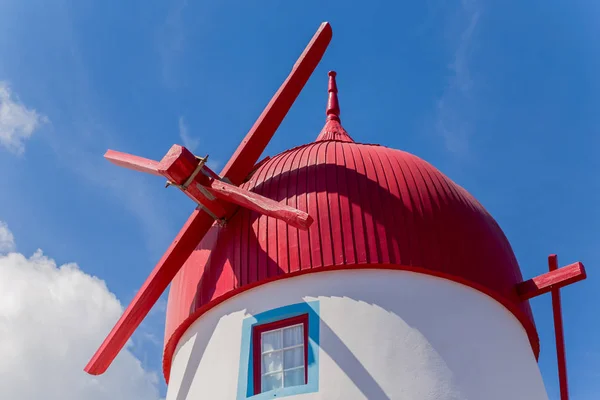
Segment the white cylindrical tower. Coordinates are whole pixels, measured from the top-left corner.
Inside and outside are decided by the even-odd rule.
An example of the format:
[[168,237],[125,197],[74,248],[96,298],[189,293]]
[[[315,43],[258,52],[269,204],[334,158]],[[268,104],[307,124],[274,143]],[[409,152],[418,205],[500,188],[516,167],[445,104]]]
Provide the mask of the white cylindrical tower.
[[540,373],[525,330],[519,321],[503,306],[488,296],[467,286],[444,279],[414,272],[376,269],[357,269],[350,271],[331,271],[275,281],[245,292],[215,307],[196,320],[180,339],[173,358],[167,400],[188,399],[262,399],[283,397],[309,399],[404,399],[408,400],[473,399],[500,400],[512,399],[535,400],[547,399]]

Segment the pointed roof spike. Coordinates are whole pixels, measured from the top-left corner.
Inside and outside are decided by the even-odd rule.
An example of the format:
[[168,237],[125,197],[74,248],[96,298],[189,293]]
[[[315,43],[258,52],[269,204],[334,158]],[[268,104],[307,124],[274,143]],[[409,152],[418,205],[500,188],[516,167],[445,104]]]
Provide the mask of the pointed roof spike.
[[337,75],[335,71],[328,72],[329,78],[328,92],[329,94],[326,114],[328,119],[336,119],[339,121],[340,110],[339,106],[338,97],[337,95],[338,91],[336,81],[336,75]]
[[354,142],[342,126],[340,119],[340,110],[338,98],[338,91],[336,81],[337,72],[331,70],[328,74],[329,78],[328,91],[328,100],[326,112],[327,117],[325,125],[315,141],[317,142],[322,141],[331,141],[329,140],[348,142]]

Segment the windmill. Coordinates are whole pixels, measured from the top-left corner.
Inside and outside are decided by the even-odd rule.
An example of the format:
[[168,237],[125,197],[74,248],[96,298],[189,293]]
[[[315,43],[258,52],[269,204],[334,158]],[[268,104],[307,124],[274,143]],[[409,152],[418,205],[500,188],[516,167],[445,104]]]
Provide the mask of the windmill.
[[257,167],[256,163],[289,110],[323,56],[333,34],[329,23],[323,22],[297,61],[289,75],[280,87],[221,172],[217,174],[206,165],[207,156],[203,158],[195,156],[183,146],[174,145],[160,162],[120,152],[110,150],[104,155],[108,160],[119,166],[167,178],[167,186],[176,186],[199,205],[188,219],[174,240],[153,270],[123,314],[85,368],[86,372],[96,375],[104,373],[111,363],[155,304],[196,246],[199,241],[208,231],[215,221],[224,221],[240,206],[280,219],[300,229],[308,229],[313,219],[307,214],[237,187]]
[[540,352],[539,339],[528,299],[552,292],[561,400],[568,399],[566,360],[559,289],[587,278],[580,261],[558,269],[556,254],[548,258],[549,272],[524,281],[514,253],[499,225],[476,199],[432,165],[412,154],[380,145],[355,142],[341,124],[335,71],[330,72],[325,125],[315,141],[257,161],[322,57],[332,37],[331,25],[323,22],[287,78],[219,175],[206,165],[207,157],[197,157],[184,147],[175,144],[160,162],[110,150],[104,156],[116,165],[166,178],[168,186],[175,186],[199,204],[85,369],[89,374],[103,374],[171,282],[166,318],[163,371],[170,388],[166,399],[219,398],[245,400],[310,394],[308,399],[403,398],[426,400],[474,398],[497,399],[548,399],[536,360]]

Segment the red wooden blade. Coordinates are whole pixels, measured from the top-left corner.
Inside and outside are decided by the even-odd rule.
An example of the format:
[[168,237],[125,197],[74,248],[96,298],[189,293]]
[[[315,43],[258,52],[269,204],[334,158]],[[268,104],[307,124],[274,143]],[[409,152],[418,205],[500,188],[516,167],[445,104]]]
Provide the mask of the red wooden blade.
[[296,63],[288,76],[266,107],[222,171],[220,175],[229,179],[234,184],[239,186],[257,161],[303,88],[323,56],[332,37],[332,30],[329,22],[324,22],[320,27]]
[[516,288],[517,292],[522,300],[526,300],[540,295],[549,292],[554,289],[558,289],[576,282],[586,279],[587,276],[584,265],[580,262],[576,262],[567,266],[557,269],[552,270],[549,272],[523,282],[517,284]]
[[195,248],[201,239],[208,231],[214,222],[213,218],[203,211],[197,209],[191,215],[175,239],[138,292],[121,317],[87,365],[84,370],[90,374],[97,375],[104,373],[159,298]]
[[109,161],[118,166],[134,170],[159,176],[162,176],[158,169],[159,162],[141,157],[108,149],[104,156]]
[[[128,340],[209,229],[214,221],[205,211],[195,210],[189,218],[165,254],[161,259],[122,316],[88,364],[84,371],[95,375],[102,374],[108,367]],[[331,26],[327,23],[323,23],[294,66],[290,74],[267,106],[221,173],[234,184],[240,184],[250,172],[322,57],[332,37]],[[134,156],[115,156],[112,160],[118,165],[144,172],[160,174],[157,168],[158,164],[148,163],[146,159]]]
[[222,181],[214,180],[210,186],[205,186],[206,190],[212,194],[217,198],[257,212],[284,221],[288,224],[302,230],[307,230],[313,222],[312,217],[304,212],[271,199],[227,183]]

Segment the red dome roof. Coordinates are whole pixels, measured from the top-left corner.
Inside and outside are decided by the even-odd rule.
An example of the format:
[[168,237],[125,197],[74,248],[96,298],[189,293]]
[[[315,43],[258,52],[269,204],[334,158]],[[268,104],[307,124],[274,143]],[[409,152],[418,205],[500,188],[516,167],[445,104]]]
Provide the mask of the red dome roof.
[[374,268],[409,270],[446,278],[468,285],[489,295],[507,307],[521,322],[527,331],[536,357],[539,351],[538,339],[528,301],[519,300],[514,286],[522,281],[520,269],[507,239],[494,219],[471,195],[427,162],[409,153],[377,145],[355,143],[340,126],[335,83],[332,91],[331,83],[327,123],[316,142],[301,146],[277,155],[261,166],[243,187],[309,213],[315,221],[307,231],[301,231],[275,219],[240,208],[237,214],[223,226],[215,225],[187,261],[172,283],[168,301],[165,343],[164,369],[167,379],[173,352],[181,335],[198,316],[222,301],[240,292],[264,283],[301,274],[337,269]]

